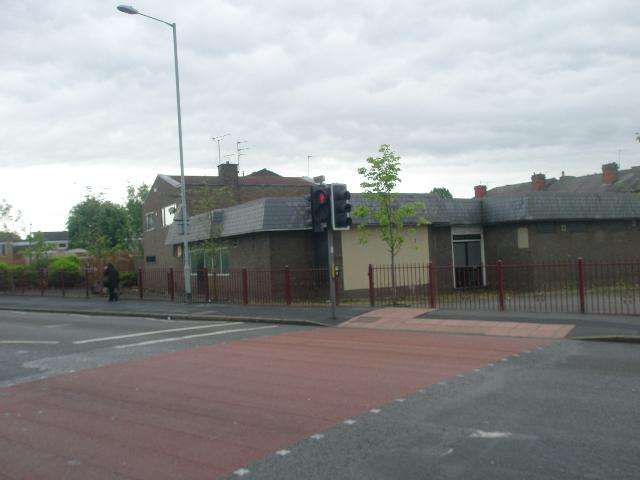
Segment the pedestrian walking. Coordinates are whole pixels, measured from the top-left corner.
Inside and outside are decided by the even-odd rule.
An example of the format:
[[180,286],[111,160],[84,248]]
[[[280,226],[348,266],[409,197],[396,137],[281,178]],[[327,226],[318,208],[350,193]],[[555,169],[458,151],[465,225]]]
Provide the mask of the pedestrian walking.
[[119,273],[118,271],[112,263],[110,263],[104,268],[103,277],[103,284],[107,289],[109,293],[109,301],[117,301],[118,297]]

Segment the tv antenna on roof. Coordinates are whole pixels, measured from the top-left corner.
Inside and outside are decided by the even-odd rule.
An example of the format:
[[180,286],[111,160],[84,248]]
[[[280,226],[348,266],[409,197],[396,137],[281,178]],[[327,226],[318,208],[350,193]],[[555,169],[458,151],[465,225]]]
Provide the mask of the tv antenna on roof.
[[312,158],[312,155],[307,155],[307,170],[308,170],[307,175],[309,178],[310,174],[310,158]]
[[240,161],[240,157],[247,154],[241,152],[249,149],[248,147],[242,148],[240,146],[241,144],[248,143],[248,141],[242,141],[238,140],[237,142],[236,140],[237,157],[237,161],[238,167],[239,169]]
[[212,137],[212,140],[217,142],[218,148],[218,161],[219,159],[218,165],[220,165],[221,161],[221,148],[220,143],[223,138],[229,135],[229,133],[226,133],[226,134],[215,136]]

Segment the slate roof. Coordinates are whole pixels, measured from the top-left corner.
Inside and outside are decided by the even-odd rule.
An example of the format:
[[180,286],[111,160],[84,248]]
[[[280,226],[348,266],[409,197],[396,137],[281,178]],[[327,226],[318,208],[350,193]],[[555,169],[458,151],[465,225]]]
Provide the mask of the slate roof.
[[[417,194],[401,193],[397,196],[399,203],[414,203],[416,202],[424,204],[424,208],[418,209],[416,213],[424,218],[433,224],[471,225],[480,223],[481,219],[481,203],[473,199],[446,199],[434,194]],[[364,198],[363,194],[355,193],[352,194],[351,203],[354,210],[359,206],[368,204],[373,208],[374,204]],[[353,217],[353,223],[357,224],[365,221],[370,224],[374,223],[373,218],[361,219]],[[409,225],[413,219],[407,219]]]
[[482,223],[491,224],[520,221],[569,220],[591,220],[640,219],[640,195],[631,193],[614,193],[610,192],[598,193],[557,192],[545,191],[510,197],[493,197],[485,198],[482,202]]
[[[629,192],[640,192],[640,166],[636,166],[628,169],[618,171],[618,178],[616,182],[610,185],[606,185],[602,183],[602,173],[592,174],[581,176],[561,176],[559,179],[553,178],[546,179],[544,191],[549,192],[599,193],[614,192],[622,193]],[[494,188],[487,191],[486,196],[488,198],[500,196],[504,197],[509,196],[518,196],[532,193],[532,187],[531,182],[518,183],[520,184],[507,185]]]
[[[238,176],[238,185],[243,186],[310,186],[310,182],[300,177],[283,177],[273,173],[260,175],[262,171],[246,176]],[[215,186],[221,186],[225,185],[222,178],[218,176],[185,176],[185,184],[188,186],[200,186],[204,185]],[[158,175],[166,182],[175,187],[180,187],[180,176],[164,175]]]
[[[417,212],[434,225],[472,225],[538,221],[575,220],[609,220],[640,219],[640,195],[629,193],[536,192],[518,196],[486,198],[482,200],[468,199],[446,199],[430,194],[397,194],[400,202],[421,202],[425,205]],[[308,203],[305,198],[285,197],[271,197],[257,200],[191,217],[189,227],[188,238],[190,242],[201,241],[210,238],[211,218],[215,229],[222,238],[259,232],[309,230],[310,226],[306,221]],[[169,228],[165,244],[169,245],[182,243],[181,229],[182,225],[178,218]],[[369,203],[362,194],[354,193],[350,201],[354,210],[361,205]],[[353,217],[354,226],[363,221],[374,225],[373,219],[361,219]]]
[[[258,232],[304,230],[311,229],[305,220],[306,211],[308,204],[304,198],[284,197],[269,197],[214,211],[190,217],[188,236],[189,241],[193,242],[210,238],[211,222],[222,238]],[[169,245],[182,243],[182,222],[174,222],[169,228],[165,244]]]

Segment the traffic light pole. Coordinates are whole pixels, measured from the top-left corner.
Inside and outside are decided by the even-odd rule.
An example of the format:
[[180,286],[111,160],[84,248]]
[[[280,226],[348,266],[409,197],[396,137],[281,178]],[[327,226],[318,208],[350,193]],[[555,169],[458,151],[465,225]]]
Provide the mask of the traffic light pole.
[[336,306],[335,283],[335,269],[334,258],[333,235],[333,231],[329,226],[327,229],[328,259],[329,267],[329,289],[331,308],[331,317],[334,321],[336,318]]

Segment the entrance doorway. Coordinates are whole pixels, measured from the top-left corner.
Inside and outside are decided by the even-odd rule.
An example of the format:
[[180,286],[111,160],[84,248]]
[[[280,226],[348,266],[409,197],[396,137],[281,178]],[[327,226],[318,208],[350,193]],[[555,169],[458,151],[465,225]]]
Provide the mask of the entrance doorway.
[[455,284],[455,288],[476,287],[484,286],[484,277],[482,255],[481,234],[461,234],[452,236],[453,246],[453,251]]

